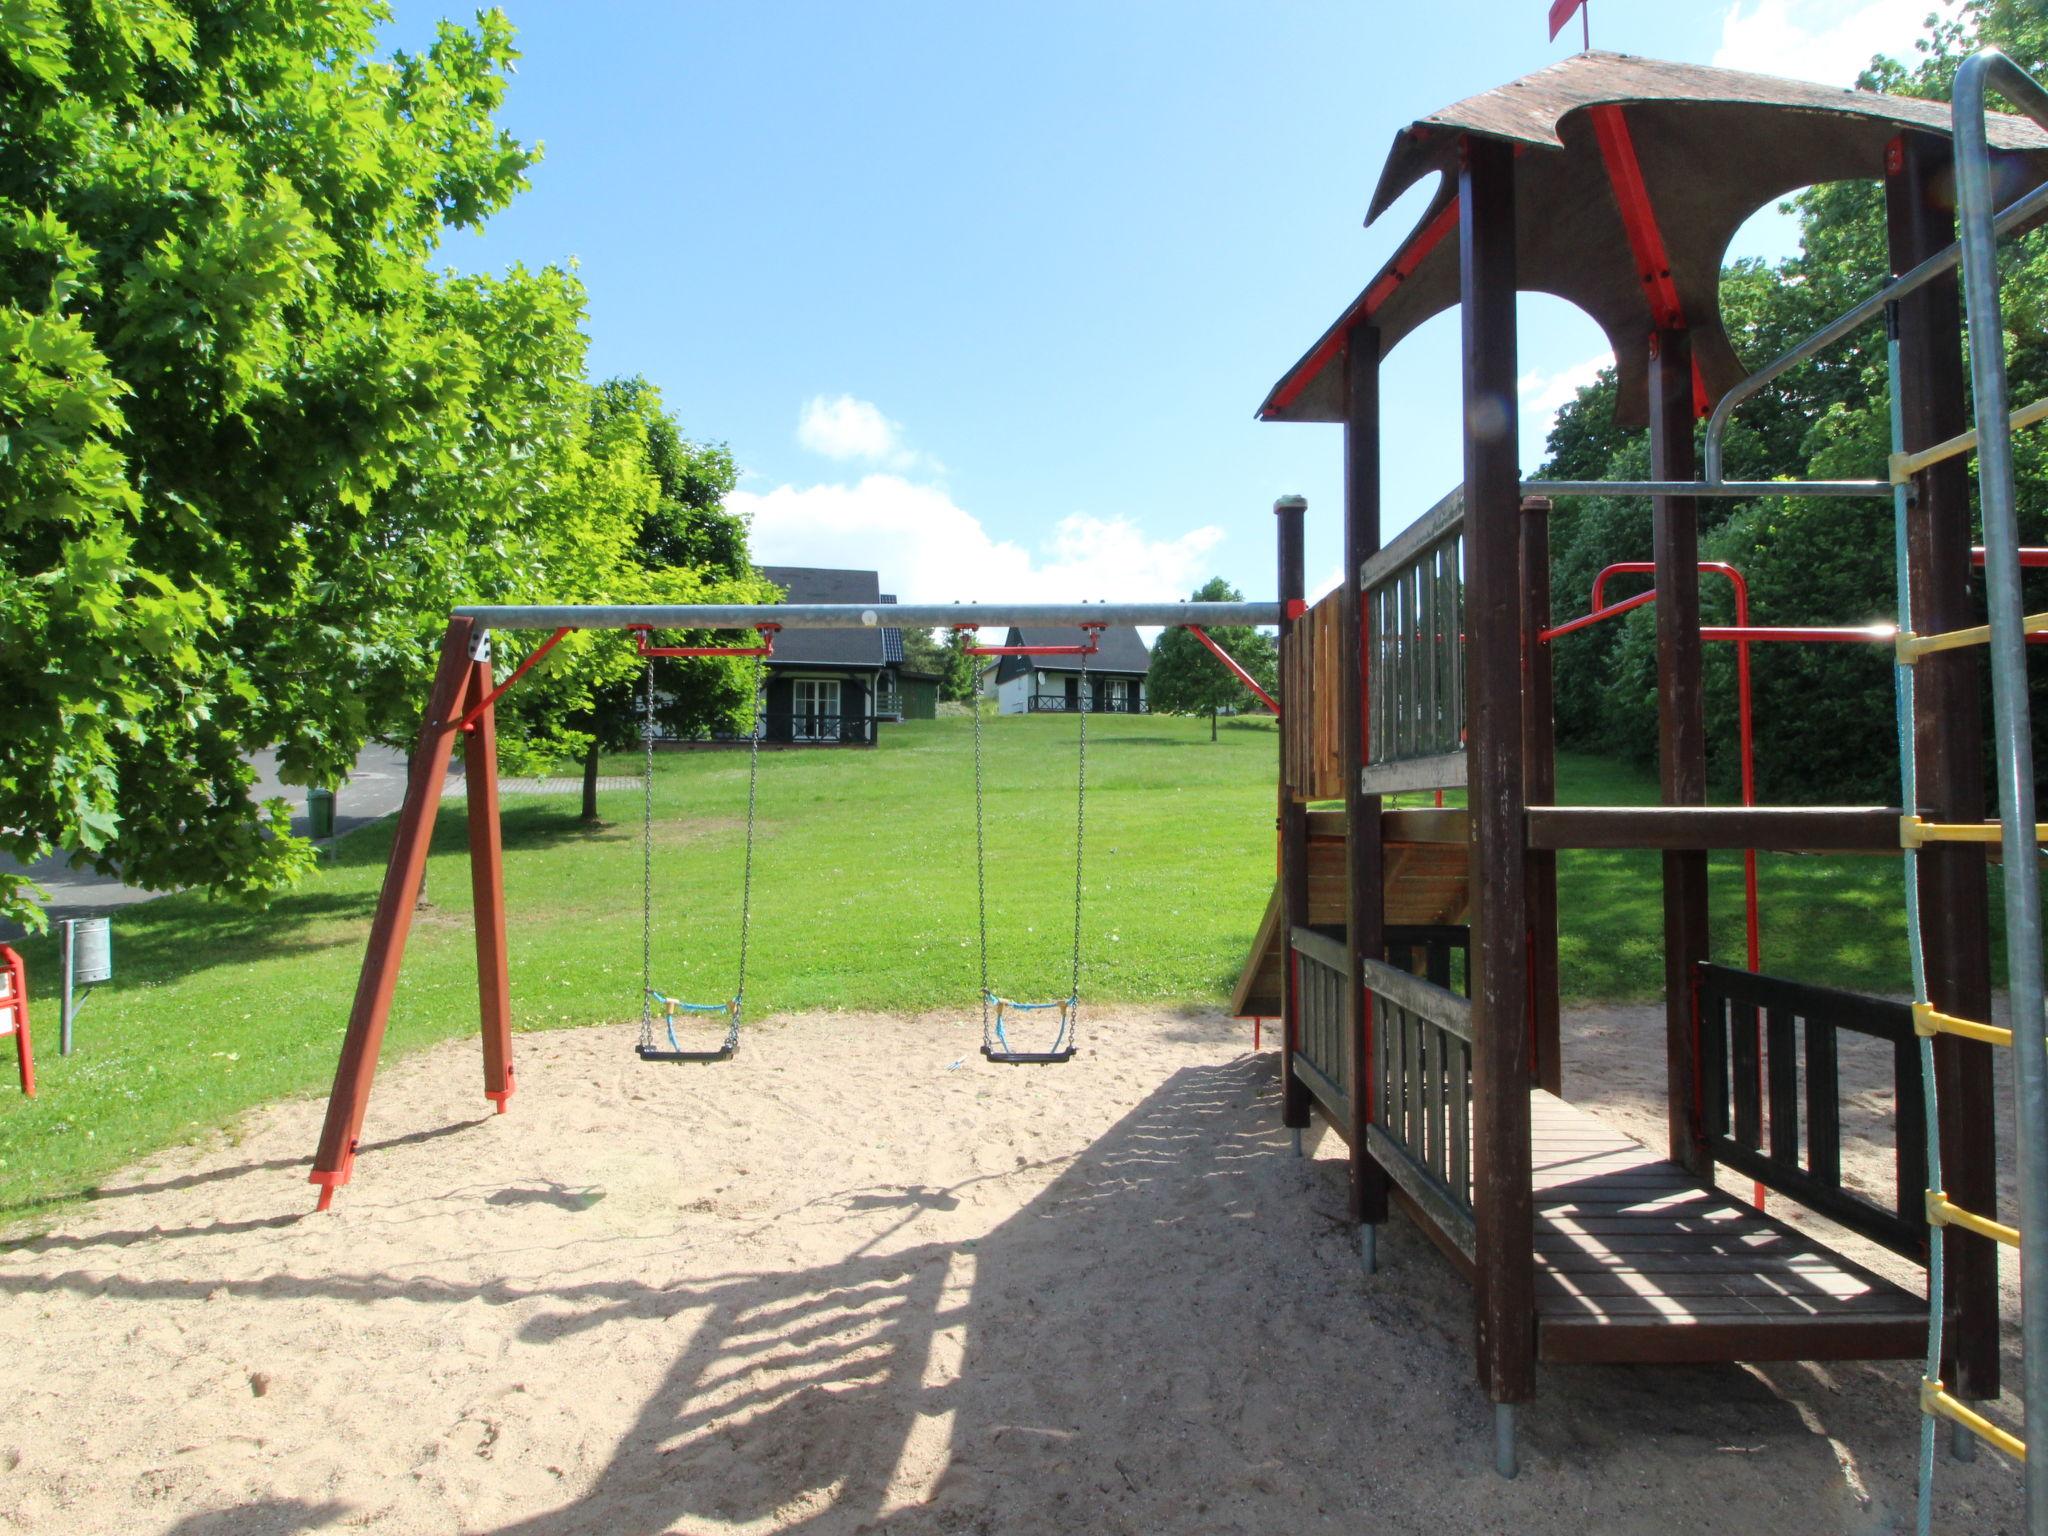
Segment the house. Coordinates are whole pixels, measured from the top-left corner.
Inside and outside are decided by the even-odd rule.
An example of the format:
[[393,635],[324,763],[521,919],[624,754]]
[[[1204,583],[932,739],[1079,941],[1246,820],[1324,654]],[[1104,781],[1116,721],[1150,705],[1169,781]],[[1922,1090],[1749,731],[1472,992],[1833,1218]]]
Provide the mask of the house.
[[[865,626],[840,630],[787,629],[777,635],[774,653],[765,663],[767,676],[762,739],[767,742],[831,745],[874,745],[880,722],[935,716],[939,678],[905,666],[900,629]],[[895,596],[881,593],[877,571],[764,565],[761,574],[784,590],[788,603],[893,605]]]
[[[1077,656],[1019,657],[1007,655],[982,672],[981,694],[996,701],[998,714],[1067,713],[1082,709],[1083,659]],[[1091,713],[1141,713],[1147,710],[1146,680],[1150,661],[1149,649],[1135,627],[1108,627],[1101,632],[1097,654],[1086,657],[1087,707]],[[1011,627],[1004,644],[1010,646],[1069,646],[1081,643],[1082,633],[1074,628]]]

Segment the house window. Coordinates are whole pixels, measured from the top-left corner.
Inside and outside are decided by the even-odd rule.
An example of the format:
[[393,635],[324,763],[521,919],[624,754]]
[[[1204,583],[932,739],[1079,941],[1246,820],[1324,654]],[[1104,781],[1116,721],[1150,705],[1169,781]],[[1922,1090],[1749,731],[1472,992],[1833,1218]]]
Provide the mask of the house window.
[[798,740],[816,741],[837,740],[840,732],[841,682],[836,679],[799,678],[793,683],[793,736]]

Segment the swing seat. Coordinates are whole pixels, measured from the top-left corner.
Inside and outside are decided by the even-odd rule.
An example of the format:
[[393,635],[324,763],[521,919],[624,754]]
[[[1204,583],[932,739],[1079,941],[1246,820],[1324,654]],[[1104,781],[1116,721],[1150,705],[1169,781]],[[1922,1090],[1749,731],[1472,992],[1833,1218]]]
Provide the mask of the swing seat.
[[[642,1044],[635,1047],[636,1055],[644,1062],[718,1062],[731,1059],[737,1052],[741,999],[737,997],[724,1003],[691,1003],[668,997],[649,988],[648,998],[662,1007],[670,1048],[665,1050]],[[726,1037],[717,1047],[685,1050],[675,1034],[675,1021],[678,1014],[726,1014],[731,1021]]]
[[[992,993],[984,993],[985,1001],[995,1005],[994,1043],[983,1042],[982,1053],[987,1060],[1000,1064],[1056,1064],[1070,1061],[1075,1055],[1076,1045],[1071,1036],[1072,1016],[1079,1003],[1075,996],[1044,1002],[1028,1003],[1002,997]],[[1050,1009],[1060,1010],[1060,1024],[1052,1049],[1044,1051],[1022,1051],[1011,1046],[1007,1039],[1003,1021],[1005,1012],[1035,1012]]]

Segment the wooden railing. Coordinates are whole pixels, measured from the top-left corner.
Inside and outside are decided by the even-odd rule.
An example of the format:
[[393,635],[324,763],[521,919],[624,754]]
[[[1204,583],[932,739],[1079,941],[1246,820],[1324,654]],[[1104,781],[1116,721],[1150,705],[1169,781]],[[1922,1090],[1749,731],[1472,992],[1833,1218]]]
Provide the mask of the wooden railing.
[[1349,1126],[1349,1084],[1353,1081],[1346,981],[1348,954],[1345,942],[1317,929],[1297,926],[1290,933],[1300,1024],[1299,1044],[1294,1059],[1295,1072],[1340,1129]]
[[[1923,1263],[1928,1256],[1927,1176],[1921,1060],[1909,1004],[1703,963],[1695,973],[1705,1122],[1709,1150],[1719,1162],[1896,1252]],[[1839,1035],[1845,1031],[1887,1042],[1892,1060],[1895,1197],[1890,1208],[1842,1184]]]
[[[1471,1004],[1448,986],[1382,962],[1364,961],[1364,981],[1374,1009],[1373,1052],[1374,1103],[1367,1137],[1374,1160],[1468,1258],[1476,1253],[1471,1174]],[[1452,944],[1441,942],[1426,947],[1428,970],[1448,979],[1452,971]],[[1396,931],[1389,931],[1390,951],[1396,947]]]
[[1341,729],[1341,592],[1333,591],[1315,604],[1294,626],[1281,655],[1281,703],[1286,715],[1283,737],[1286,744],[1285,766],[1288,786],[1298,799],[1310,800],[1338,799],[1344,795]]
[[1368,709],[1365,785],[1368,794],[1462,786],[1465,782],[1465,739],[1463,489],[1449,495],[1363,565],[1357,576],[1365,605]]

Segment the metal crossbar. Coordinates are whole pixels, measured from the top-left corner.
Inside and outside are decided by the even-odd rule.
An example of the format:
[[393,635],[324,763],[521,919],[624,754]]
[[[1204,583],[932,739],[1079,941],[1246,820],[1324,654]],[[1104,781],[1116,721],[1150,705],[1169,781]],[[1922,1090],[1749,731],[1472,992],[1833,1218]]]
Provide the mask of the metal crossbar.
[[489,629],[751,629],[770,623],[784,629],[1080,627],[1084,626],[1274,626],[1283,620],[1283,603],[1210,601],[1056,604],[810,604],[487,605],[459,607],[453,612]]

